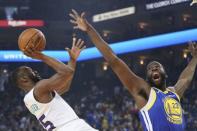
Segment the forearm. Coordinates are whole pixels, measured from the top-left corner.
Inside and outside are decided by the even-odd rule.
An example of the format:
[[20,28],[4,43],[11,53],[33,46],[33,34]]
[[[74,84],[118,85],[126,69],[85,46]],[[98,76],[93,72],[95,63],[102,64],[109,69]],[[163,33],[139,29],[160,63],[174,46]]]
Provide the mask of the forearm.
[[52,68],[58,73],[61,73],[68,72],[66,73],[73,72],[73,69],[61,62],[49,56],[43,55],[41,59],[42,61]]
[[91,26],[93,25],[88,24],[88,28],[87,33],[90,38],[95,45],[98,49],[103,55],[107,62],[108,60],[109,64],[112,60],[113,61],[116,55],[114,53],[107,43],[105,42],[94,28],[94,27]]
[[68,81],[67,85],[65,87],[67,91],[70,87],[73,77],[75,73],[76,63],[77,63],[76,60],[71,59],[68,63],[68,65],[73,71],[73,73],[71,75],[69,80]]
[[178,81],[175,86],[175,90],[177,94],[181,97],[182,97],[184,93],[189,86],[193,78],[195,71],[197,63],[197,59],[195,58],[193,58],[188,65],[181,74]]
[[60,95],[64,94],[66,92],[70,89],[71,83],[72,82],[75,71],[76,65],[76,60],[71,59],[68,63],[69,68],[72,68],[74,72],[70,75],[68,81],[67,79],[66,85],[57,91]]
[[197,58],[192,58],[192,59],[187,66],[183,71],[180,76],[179,79],[186,79],[191,81],[195,72],[196,67],[197,63]]
[[70,59],[68,63],[68,66],[74,70],[75,72],[76,64],[77,63],[76,60],[72,59]]

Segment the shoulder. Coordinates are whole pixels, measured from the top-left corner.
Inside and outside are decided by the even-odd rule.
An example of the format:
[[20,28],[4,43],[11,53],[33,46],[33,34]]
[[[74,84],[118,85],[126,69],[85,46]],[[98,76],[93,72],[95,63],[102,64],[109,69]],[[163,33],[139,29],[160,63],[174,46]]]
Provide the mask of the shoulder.
[[175,94],[179,101],[180,101],[180,97],[176,92],[175,88],[173,87],[168,87],[167,89],[171,92]]
[[169,86],[171,87],[166,88],[172,92],[176,93],[176,91],[174,87],[173,86]]
[[53,90],[49,90],[50,87],[48,86],[49,85],[44,83],[49,83],[49,80],[48,79],[44,79],[40,81],[34,86],[33,95],[35,100],[41,103],[48,103],[58,94]]
[[32,99],[33,98],[34,98],[33,94],[34,88],[30,90],[25,96],[23,100],[25,103]]
[[46,90],[48,86],[49,80],[47,79],[43,79],[39,81],[39,83],[38,81],[34,87],[34,91],[32,92],[36,95],[40,95],[38,94],[42,95],[47,93],[51,93],[47,90]]

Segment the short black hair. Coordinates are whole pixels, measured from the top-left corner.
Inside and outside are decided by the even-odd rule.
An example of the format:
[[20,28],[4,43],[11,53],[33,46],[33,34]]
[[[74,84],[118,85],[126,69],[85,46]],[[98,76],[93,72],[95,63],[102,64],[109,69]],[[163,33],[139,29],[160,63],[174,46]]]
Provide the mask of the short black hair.
[[16,68],[15,70],[11,72],[10,76],[11,84],[17,86],[18,88],[18,78],[21,77],[22,77],[27,75],[25,71],[26,70],[22,70],[23,66]]
[[147,71],[148,69],[152,64],[156,64],[160,65],[164,68],[162,64],[160,62],[156,61],[153,61],[149,62],[147,66]]

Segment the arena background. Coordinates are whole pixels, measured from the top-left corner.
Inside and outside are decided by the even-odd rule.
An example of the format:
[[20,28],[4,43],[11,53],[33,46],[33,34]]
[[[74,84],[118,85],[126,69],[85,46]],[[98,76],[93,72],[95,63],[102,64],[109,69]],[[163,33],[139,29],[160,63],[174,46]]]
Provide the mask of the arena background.
[[[71,46],[72,37],[76,36],[84,39],[88,48],[93,46],[86,34],[79,31],[73,30],[72,26],[69,22],[69,18],[68,14],[72,8],[78,11],[85,11],[87,15],[87,19],[92,23],[108,43],[114,43],[137,39],[152,36],[197,28],[197,5],[190,6],[191,0],[106,0],[60,0],[56,1],[52,0],[0,0],[0,51],[18,50],[17,41],[19,34],[26,28],[34,27],[43,31],[47,39],[47,45],[46,50],[54,50],[58,51]],[[122,85],[106,63],[103,58],[98,58],[89,60],[79,61],[76,72],[70,91],[63,96],[74,109],[80,117],[85,119],[89,124],[103,131],[142,131],[137,112],[136,106],[128,92]],[[0,131],[41,131],[42,129],[40,125],[24,106],[23,99],[24,93],[19,91],[16,87],[12,86],[8,78],[10,72],[14,69],[21,65],[26,65],[38,70],[45,79],[54,73],[52,69],[40,62],[10,62],[0,60]],[[119,55],[129,66],[135,73],[145,78],[145,74],[146,64],[152,60],[157,60],[163,64],[167,71],[168,75],[167,85],[174,85],[178,78],[181,72],[187,64],[191,57],[187,49],[187,43],[183,42],[176,45],[132,52],[129,52]],[[182,99],[182,106],[184,110],[184,114],[186,119],[187,131],[197,131],[197,95],[197,73],[195,73],[194,79],[188,90]],[[123,9],[129,7],[129,12],[128,10],[117,13],[112,13],[107,16],[103,16],[103,13]],[[97,18],[93,16],[100,14]],[[174,39],[181,39],[175,37]]]

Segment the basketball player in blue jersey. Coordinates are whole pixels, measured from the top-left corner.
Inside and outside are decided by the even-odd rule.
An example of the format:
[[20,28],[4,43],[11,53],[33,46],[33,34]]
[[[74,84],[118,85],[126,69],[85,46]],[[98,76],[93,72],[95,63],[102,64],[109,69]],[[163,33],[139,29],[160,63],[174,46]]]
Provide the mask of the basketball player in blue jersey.
[[197,47],[192,42],[190,45],[190,50],[193,57],[188,65],[181,74],[178,81],[175,86],[171,87],[166,87],[166,80],[167,76],[163,66],[158,62],[154,61],[147,65],[147,81],[134,74],[124,62],[116,56],[116,55],[108,45],[101,37],[88,21],[84,17],[85,13],[79,14],[73,9],[69,15],[73,18],[69,21],[74,24],[74,29],[79,29],[87,33],[92,41],[102,54],[122,83],[128,90],[133,97],[139,110],[140,119],[142,124],[145,131],[184,131],[185,125],[183,114],[183,111],[180,104],[180,99],[183,95],[185,91],[189,86],[189,85],[192,80],[195,70],[197,63]]
[[70,60],[67,65],[55,59],[45,55],[41,52],[35,51],[33,47],[28,47],[24,53],[28,56],[32,58],[40,60],[55,70],[57,72],[53,76],[47,79],[43,79],[33,70],[29,67],[25,66],[22,66],[16,69],[12,74],[13,80],[19,88],[25,91],[26,93],[24,100],[26,106],[32,114],[36,116],[42,126],[48,131],[97,131],[90,126],[83,120],[78,117],[74,111],[60,95],[68,91],[74,74],[77,59],[81,51],[85,48],[84,43],[81,39],[77,40],[74,37],[73,41],[73,45],[71,49],[67,48],[67,50],[70,56]]

